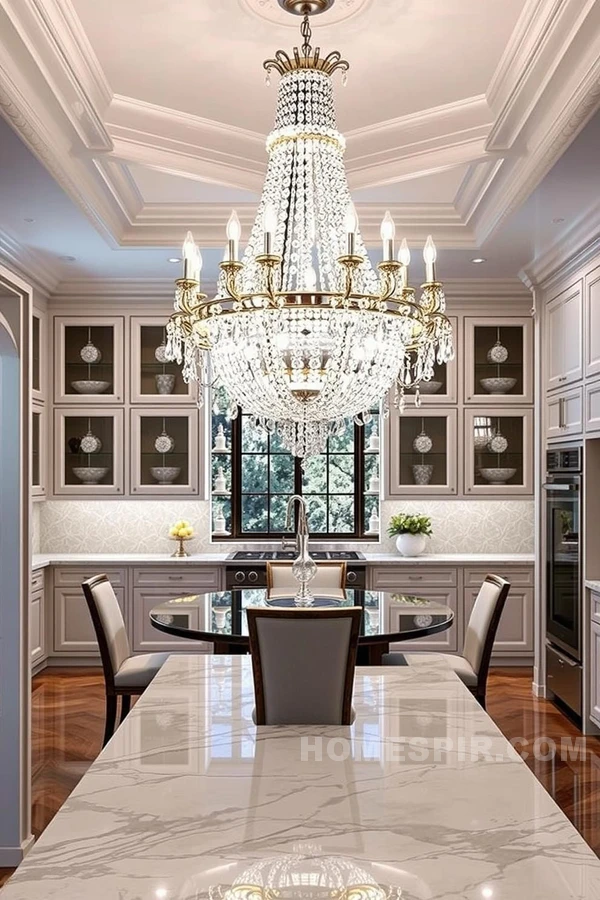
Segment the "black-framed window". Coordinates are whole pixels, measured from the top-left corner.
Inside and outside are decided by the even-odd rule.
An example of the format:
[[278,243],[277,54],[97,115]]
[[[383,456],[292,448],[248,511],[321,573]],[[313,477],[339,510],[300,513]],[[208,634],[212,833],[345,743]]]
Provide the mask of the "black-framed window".
[[[283,447],[277,433],[270,434],[255,425],[253,417],[240,411],[233,420],[226,413],[227,403],[217,400],[212,410],[212,481],[213,519],[222,511],[227,533],[232,539],[261,540],[281,537],[285,532],[285,518],[288,499],[293,493],[302,494],[307,501],[310,534],[327,539],[373,539],[378,535],[371,529],[373,512],[379,513],[378,485],[373,489],[372,476],[378,477],[379,469],[378,435],[380,422],[378,412],[373,413],[372,421],[363,427],[350,422],[343,434],[329,439],[325,454],[304,460],[294,457]],[[225,490],[215,490],[217,480],[220,476],[225,478]],[[221,432],[224,437],[226,450],[222,453],[217,437]]]

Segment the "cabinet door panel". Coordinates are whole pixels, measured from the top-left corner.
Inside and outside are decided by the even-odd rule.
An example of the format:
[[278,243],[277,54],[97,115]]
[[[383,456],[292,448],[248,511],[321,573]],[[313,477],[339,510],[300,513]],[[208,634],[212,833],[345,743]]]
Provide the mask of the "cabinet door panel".
[[600,378],[592,383],[586,384],[585,391],[585,428],[586,432],[596,432],[600,431]]
[[547,307],[547,324],[546,337],[548,378],[547,390],[563,386],[581,379],[583,374],[582,330],[583,310],[583,286],[581,280],[550,301]]
[[[533,642],[534,619],[533,614],[533,589],[511,586],[499,625],[493,650],[493,656],[511,656],[517,654],[532,654],[534,649]],[[474,588],[465,590],[464,603],[464,623],[466,628],[479,590]]]
[[561,440],[566,437],[583,434],[583,391],[581,386],[573,389],[550,395],[547,402],[546,435],[548,440]]
[[[450,629],[439,633],[411,641],[392,643],[389,650],[396,650],[402,652],[416,651],[455,652],[459,649],[459,643],[462,638],[458,611],[457,592],[455,588],[445,589],[424,587],[415,592],[415,585],[411,583],[410,585],[399,587],[397,593],[414,594],[418,592],[418,596],[430,600],[449,606],[454,611],[455,619]],[[395,626],[394,611],[391,607],[389,627],[392,631]],[[415,616],[428,613],[424,610],[415,605]]]
[[[212,643],[185,639],[160,632],[152,626],[149,616],[151,610],[162,602],[182,596],[181,590],[165,588],[149,589],[142,589],[136,588],[133,592],[133,608],[132,612],[133,630],[132,648],[136,652],[172,651],[193,652],[212,652]],[[183,610],[175,615],[182,618],[183,627],[198,625],[194,618],[198,619],[198,610]]]
[[585,284],[586,304],[586,376],[600,375],[600,267],[596,267],[586,278]]
[[596,724],[600,726],[600,624],[593,622],[591,623],[590,638],[591,643],[590,650],[590,715]]
[[[54,591],[54,652],[58,654],[72,654],[86,656],[95,656],[99,654],[98,647],[89,611],[84,597],[81,588],[65,588],[57,587]],[[125,589],[120,587],[113,587],[126,622],[126,598]]]
[[44,590],[38,590],[31,594],[29,624],[29,643],[31,664],[36,664],[46,657],[45,634],[45,615]]

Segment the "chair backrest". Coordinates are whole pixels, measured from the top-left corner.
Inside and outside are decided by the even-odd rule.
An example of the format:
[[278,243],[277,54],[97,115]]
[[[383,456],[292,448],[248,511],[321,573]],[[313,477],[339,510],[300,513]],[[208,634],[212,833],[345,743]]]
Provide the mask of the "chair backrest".
[[498,626],[510,587],[510,583],[499,576],[488,574],[483,581],[472,610],[467,627],[463,649],[463,656],[469,663],[478,677],[478,684],[485,684],[488,672],[490,659]]
[[[317,563],[317,573],[310,583],[310,588],[313,592],[320,589],[324,590],[331,589],[344,589],[346,580],[346,562],[328,561]],[[267,589],[293,589],[294,594],[299,584],[292,574],[292,563],[286,562],[267,562]]]
[[89,579],[81,584],[90,613],[99,646],[105,678],[108,687],[114,685],[114,677],[124,661],[131,655],[130,647],[123,617],[117,598],[109,579],[104,573]]
[[313,609],[309,608],[288,609],[249,607],[247,612],[256,704],[255,720],[257,725],[303,724],[350,725],[352,720],[351,702],[359,631],[363,610],[359,607]]

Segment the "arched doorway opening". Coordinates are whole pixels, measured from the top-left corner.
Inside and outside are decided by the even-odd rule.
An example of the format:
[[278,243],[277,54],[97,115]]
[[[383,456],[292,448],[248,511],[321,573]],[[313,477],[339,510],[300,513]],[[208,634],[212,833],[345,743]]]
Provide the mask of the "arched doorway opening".
[[30,705],[31,683],[29,659],[29,589],[31,556],[30,533],[30,393],[31,287],[0,265],[0,810],[0,866],[17,866],[32,843],[30,801]]

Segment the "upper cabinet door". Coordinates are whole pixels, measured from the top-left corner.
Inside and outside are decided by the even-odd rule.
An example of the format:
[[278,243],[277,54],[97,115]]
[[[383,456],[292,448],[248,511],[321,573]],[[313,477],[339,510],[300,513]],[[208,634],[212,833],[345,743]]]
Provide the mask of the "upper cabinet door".
[[85,406],[94,405],[119,404],[124,402],[124,379],[123,375],[124,343],[124,319],[120,317],[69,317],[57,316],[54,320],[55,390],[55,403]]
[[[459,332],[458,318],[454,317],[449,317],[452,326],[455,352],[454,359],[447,363],[440,364],[436,362],[434,366],[434,376],[429,382],[423,381],[418,388],[422,406],[436,406],[456,404],[458,399],[458,391],[457,362],[462,352],[461,340],[462,336]],[[409,389],[406,393],[408,406],[412,405],[414,401],[410,398],[415,396],[416,391]]]
[[464,325],[465,331],[465,354],[465,403],[491,406],[512,404],[529,404],[533,402],[533,330],[531,317],[466,317]]
[[46,318],[44,313],[34,309],[32,313],[31,332],[31,377],[32,399],[42,402],[46,399],[46,385],[47,381],[46,364]]
[[581,380],[583,376],[583,343],[582,339],[583,323],[583,281],[579,280],[551,300],[547,306],[546,328],[547,378],[547,391]]
[[600,374],[600,267],[597,267],[586,276],[585,283],[586,351],[585,356],[586,376],[595,376]]
[[167,316],[131,317],[131,402],[156,405],[189,405],[195,402],[195,393],[190,385],[186,384],[182,376],[182,367],[176,363],[167,361],[165,355]]

